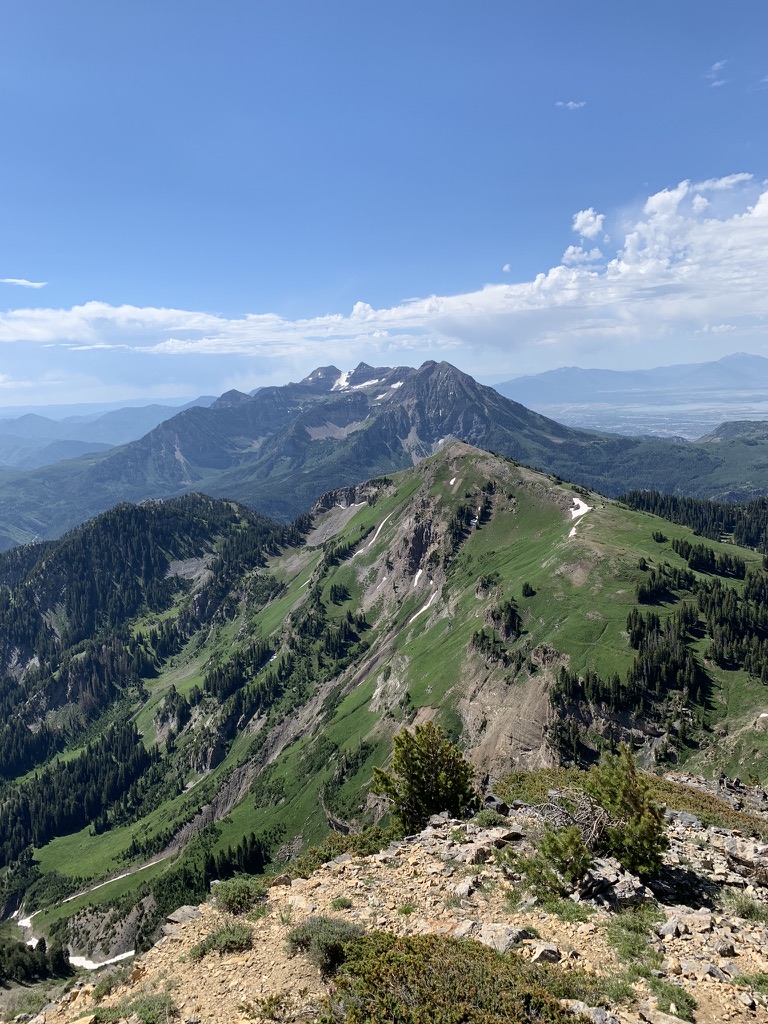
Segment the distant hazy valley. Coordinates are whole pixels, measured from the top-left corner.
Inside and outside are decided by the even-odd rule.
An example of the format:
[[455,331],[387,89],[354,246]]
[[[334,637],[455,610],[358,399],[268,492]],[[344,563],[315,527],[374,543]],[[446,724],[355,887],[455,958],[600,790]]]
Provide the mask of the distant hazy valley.
[[[7,469],[0,473],[0,547],[60,536],[64,531],[120,502],[172,496],[197,491],[235,499],[285,523],[303,512],[325,491],[410,466],[453,440],[462,440],[615,497],[628,489],[649,489],[720,500],[746,500],[768,491],[768,432],[763,422],[728,422],[694,443],[628,436],[571,428],[505,397],[447,363],[428,362],[419,367],[373,367],[363,363],[350,372],[322,366],[297,383],[260,389],[252,395],[231,391],[207,405],[193,405],[160,422],[137,439],[106,449],[124,431],[138,431],[141,415],[150,421],[166,414],[163,409],[123,410],[106,414],[93,423],[64,426],[104,449],[34,469]],[[53,428],[25,417],[22,425],[33,438]],[[536,390],[529,380],[520,385],[527,394]]]
[[500,393],[560,422],[587,430],[608,431],[629,435],[647,435],[694,440],[714,431],[722,422],[737,420],[765,420],[768,416],[768,359],[755,355],[735,354],[712,362],[661,367],[645,371],[615,371],[569,367],[517,378],[495,385]]

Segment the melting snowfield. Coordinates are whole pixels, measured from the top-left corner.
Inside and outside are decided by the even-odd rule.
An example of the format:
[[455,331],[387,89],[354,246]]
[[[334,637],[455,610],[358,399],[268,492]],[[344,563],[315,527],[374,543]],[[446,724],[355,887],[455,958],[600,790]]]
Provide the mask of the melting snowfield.
[[368,544],[366,549],[370,548],[374,544],[380,533],[382,528],[387,521],[393,513],[391,513],[385,517],[379,525],[376,530],[372,539]]
[[437,596],[438,592],[436,588],[430,596],[426,604],[414,614],[411,618],[408,623],[409,627],[413,623],[418,616],[427,611]]
[[94,970],[115,963],[122,961],[135,955],[135,950],[130,950],[114,957],[100,962],[95,962],[84,957],[78,956],[70,956],[70,963],[75,967],[87,970]]
[[[594,508],[588,505],[582,500],[578,498],[574,498],[573,501],[576,507],[571,509],[571,519],[575,520],[579,519]],[[568,536],[572,537],[576,535],[576,525],[573,525],[569,532]]]

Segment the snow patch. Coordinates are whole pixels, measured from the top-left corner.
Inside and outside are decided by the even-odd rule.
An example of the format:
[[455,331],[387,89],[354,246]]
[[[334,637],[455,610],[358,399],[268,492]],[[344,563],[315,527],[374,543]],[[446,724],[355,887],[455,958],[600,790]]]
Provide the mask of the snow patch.
[[375,397],[377,398],[375,398],[376,401],[381,400],[385,398],[387,394],[387,392],[385,392]]
[[[585,502],[578,498],[574,498],[573,501],[576,507],[570,509],[572,521],[584,516],[588,512],[592,510],[592,506],[587,505]],[[576,525],[574,525],[569,532],[568,536],[573,538],[576,534]]]
[[412,624],[417,617],[428,610],[431,605],[437,596],[437,590],[434,590],[430,596],[426,604],[418,611],[412,616],[408,623],[408,625]]
[[348,380],[353,371],[343,371],[332,386],[331,391],[346,389],[348,386]]
[[391,385],[391,389],[395,389],[399,388],[404,385],[402,380]]
[[352,386],[352,389],[360,389],[364,388],[378,384],[380,379],[374,379]]
[[417,586],[420,577],[423,571],[420,567],[416,573],[413,584],[414,588]]
[[571,508],[571,516],[572,520],[581,517],[593,508],[592,506],[588,506],[585,502],[578,498],[574,498],[573,501],[576,505],[576,509]]
[[135,950],[131,950],[114,957],[100,962],[95,962],[80,956],[70,956],[70,962],[73,966],[87,970],[95,970],[108,965],[122,961],[135,955]]
[[378,537],[381,530],[384,525],[393,513],[388,514],[383,521],[380,523],[371,540],[368,544],[366,549],[369,549],[374,543]]

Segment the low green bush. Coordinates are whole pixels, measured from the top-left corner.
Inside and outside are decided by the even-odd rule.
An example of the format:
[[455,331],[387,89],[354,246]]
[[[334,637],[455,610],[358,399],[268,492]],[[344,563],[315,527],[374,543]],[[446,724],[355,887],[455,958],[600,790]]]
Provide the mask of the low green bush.
[[191,948],[189,954],[193,960],[199,960],[209,953],[215,951],[222,955],[227,953],[240,952],[251,948],[252,942],[252,929],[243,923],[233,922],[212,932],[204,939]]
[[121,1003],[114,1007],[100,1007],[96,1009],[93,1019],[93,1024],[108,1024],[129,1018],[133,1018],[140,1024],[167,1024],[176,1014],[176,1008],[169,993],[159,993],[155,994],[143,994]]
[[573,886],[583,878],[593,861],[593,856],[583,840],[579,829],[574,825],[559,830],[547,829],[539,845],[537,855],[550,864],[563,878],[569,886]]
[[95,1001],[99,1001],[126,982],[130,973],[131,969],[125,965],[119,968],[113,968],[101,976],[97,980],[92,994]]
[[240,875],[221,882],[214,887],[213,892],[216,904],[226,912],[233,914],[245,913],[264,901],[267,890],[267,883],[262,876]]
[[553,967],[531,964],[515,956],[504,956],[478,943],[437,935],[400,937],[377,931],[346,945],[344,962],[335,975],[333,988],[320,1019],[320,1024],[366,1024],[383,1021],[395,1021],[399,1024],[524,1024],[573,1024],[574,1018],[562,1008],[557,1000],[565,998],[581,999],[593,1006],[603,1001],[599,980],[576,969],[566,972]]
[[358,832],[346,835],[336,832],[330,832],[320,844],[305,848],[290,866],[290,872],[297,877],[307,877],[324,864],[345,853],[363,857],[379,852],[393,842],[403,838],[404,832],[401,826],[396,822],[385,828],[381,826],[371,826]]
[[309,958],[318,968],[323,976],[328,976],[338,969],[346,955],[346,946],[363,935],[364,931],[361,927],[336,918],[319,915],[310,918],[293,929],[287,936],[288,950],[293,954],[299,951],[306,953]]
[[647,977],[652,969],[660,967],[662,957],[651,944],[652,928],[664,917],[654,904],[648,904],[625,910],[611,917],[606,926],[606,937],[622,961],[629,965],[636,977]]
[[768,923],[768,908],[741,890],[732,890],[725,895],[723,901],[730,912],[746,920],[761,923]]
[[691,1022],[695,1019],[693,1013],[697,1005],[695,998],[679,985],[661,978],[651,977],[648,981],[649,987],[658,1000],[658,1009],[665,1013],[670,1013],[673,1004],[676,1011],[675,1015],[683,1020]]

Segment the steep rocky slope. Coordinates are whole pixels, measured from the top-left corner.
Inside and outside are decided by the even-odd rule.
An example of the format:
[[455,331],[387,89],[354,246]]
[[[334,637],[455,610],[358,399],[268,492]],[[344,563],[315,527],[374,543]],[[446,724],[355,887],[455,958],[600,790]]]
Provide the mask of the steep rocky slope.
[[[492,781],[514,768],[594,760],[601,745],[627,740],[644,763],[698,759],[710,774],[721,770],[765,779],[768,750],[760,636],[743,650],[723,634],[723,615],[760,623],[767,575],[757,553],[712,541],[704,569],[689,569],[692,532],[467,445],[455,442],[407,471],[329,492],[299,526],[280,529],[229,503],[190,498],[201,536],[181,545],[179,528],[156,532],[151,519],[181,514],[185,502],[120,509],[67,539],[5,555],[6,690],[16,716],[4,739],[20,761],[0,792],[1,808],[16,824],[3,839],[2,899],[9,914],[24,901],[40,932],[86,956],[107,957],[151,942],[157,922],[178,901],[201,898],[211,878],[256,869],[322,837],[330,825],[351,830],[376,820],[383,808],[368,796],[371,771],[389,758],[393,735],[404,725],[435,719]],[[73,545],[93,581],[69,607],[61,600],[65,545]],[[15,631],[22,606],[37,625],[36,645],[20,647]],[[87,559],[105,546],[110,558],[98,574]],[[121,605],[109,599],[111,577],[119,568]],[[118,530],[122,522],[147,524],[147,530]]]
[[[593,993],[605,987],[601,1005],[590,1007],[584,1000],[562,999],[562,1006],[598,1024],[674,1023],[679,1012],[700,1024],[768,1020],[768,890],[755,879],[768,865],[768,847],[739,838],[739,833],[703,824],[694,815],[668,811],[667,877],[673,880],[685,866],[688,899],[657,897],[636,879],[607,862],[598,862],[592,873],[594,895],[555,909],[520,900],[519,879],[507,854],[530,850],[541,830],[538,809],[520,804],[503,824],[490,828],[436,816],[424,831],[367,858],[342,855],[305,878],[286,875],[274,879],[265,905],[256,916],[240,918],[251,933],[246,948],[228,955],[212,951],[199,960],[190,955],[194,947],[235,920],[211,902],[173,914],[159,943],[117,976],[128,979],[103,998],[90,982],[48,1006],[34,1024],[62,1024],[98,1012],[116,1014],[138,996],[168,993],[178,1019],[203,1024],[251,1020],[312,1021],[333,996],[333,979],[325,979],[303,953],[288,953],[287,937],[295,926],[323,915],[399,936],[438,935],[483,944],[509,958],[549,965],[572,976],[583,971]],[[632,914],[631,907],[643,907],[650,926],[631,957],[617,939],[616,924]],[[655,965],[647,977],[635,977],[617,1000],[617,980],[640,966],[640,958]],[[741,903],[723,902],[727,892],[741,893]],[[752,920],[738,915],[750,907]]]

